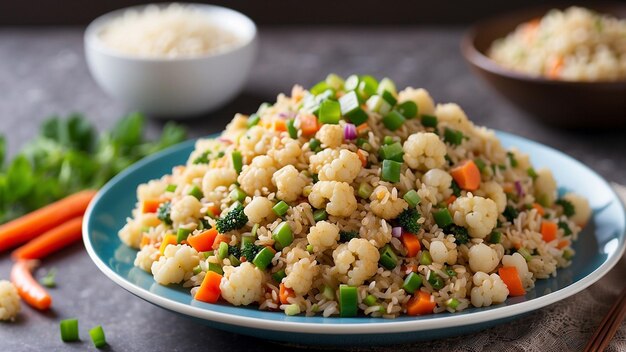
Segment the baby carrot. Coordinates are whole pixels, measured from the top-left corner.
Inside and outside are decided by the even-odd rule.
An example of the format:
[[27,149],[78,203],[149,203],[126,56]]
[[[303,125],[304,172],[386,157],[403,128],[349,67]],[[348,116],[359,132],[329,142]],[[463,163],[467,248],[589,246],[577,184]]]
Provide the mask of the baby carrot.
[[69,196],[60,200],[0,226],[0,252],[26,242],[55,227],[71,219],[82,215],[85,211],[89,203],[96,193],[96,190],[85,190]]
[[65,247],[81,239],[82,231],[82,215],[68,221],[44,233],[40,236],[33,239],[24,245],[15,250],[12,254],[13,260],[28,259],[40,259]]
[[30,305],[35,308],[41,310],[46,310],[52,305],[52,299],[45,289],[32,277],[31,270],[34,268],[36,261],[25,260],[21,260],[16,262],[13,266],[10,274],[12,283],[14,284],[21,298]]

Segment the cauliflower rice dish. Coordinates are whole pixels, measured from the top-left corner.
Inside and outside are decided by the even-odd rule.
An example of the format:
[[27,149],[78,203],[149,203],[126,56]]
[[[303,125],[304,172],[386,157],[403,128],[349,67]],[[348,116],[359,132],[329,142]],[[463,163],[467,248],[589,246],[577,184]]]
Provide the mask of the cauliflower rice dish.
[[308,90],[296,85],[289,96],[280,94],[274,104],[263,104],[254,115],[237,114],[219,138],[198,140],[185,165],[173,168],[172,173],[138,186],[136,207],[118,235],[125,244],[139,250],[134,264],[152,275],[158,284],[186,286],[195,300],[213,303],[220,301],[239,306],[253,305],[263,310],[282,311],[287,315],[366,316],[392,318],[402,315],[420,315],[494,305],[532,289],[535,281],[557,275],[557,269],[569,265],[575,253],[571,245],[592,214],[587,200],[575,194],[558,195],[556,182],[549,169],[534,169],[527,154],[515,149],[506,150],[491,130],[474,125],[456,103],[436,104],[426,90],[409,88],[398,92],[392,80],[353,75],[345,79],[332,74]]
[[543,17],[522,24],[505,38],[495,41],[489,51],[488,56],[505,67],[534,75],[557,79],[577,81],[613,81],[626,79],[626,20],[596,13],[582,7],[571,7],[563,11],[553,9]]

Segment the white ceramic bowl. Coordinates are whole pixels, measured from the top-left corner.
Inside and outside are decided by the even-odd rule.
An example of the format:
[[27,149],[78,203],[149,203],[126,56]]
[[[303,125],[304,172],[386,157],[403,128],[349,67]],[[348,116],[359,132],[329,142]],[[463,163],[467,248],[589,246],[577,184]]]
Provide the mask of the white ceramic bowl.
[[[257,29],[252,20],[239,12],[224,7],[200,4],[184,4],[205,12],[209,21],[232,32],[240,38],[240,42],[235,46],[223,52],[194,57],[180,58],[144,58],[118,52],[106,46],[99,37],[102,30],[111,20],[123,14],[128,8],[113,11],[97,18],[87,28],[84,35],[85,54],[91,74],[104,91],[134,109],[152,115],[171,118],[181,118],[195,115],[216,109],[231,100],[243,87],[256,55]],[[142,10],[144,6],[131,7],[135,10]]]

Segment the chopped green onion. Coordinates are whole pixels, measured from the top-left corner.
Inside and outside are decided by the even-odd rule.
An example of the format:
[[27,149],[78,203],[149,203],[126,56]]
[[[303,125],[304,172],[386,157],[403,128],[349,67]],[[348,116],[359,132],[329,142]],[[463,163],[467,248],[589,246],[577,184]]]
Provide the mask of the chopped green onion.
[[517,251],[528,263],[531,259],[532,261],[532,256],[530,252],[524,247],[522,247],[518,249]]
[[312,174],[311,177],[313,183],[317,183],[319,180],[318,174]]
[[194,184],[190,190],[189,189],[188,195],[190,195],[198,199],[198,200],[202,199],[203,195],[203,192],[195,185]]
[[481,173],[483,172],[486,167],[486,166],[485,162],[481,159],[480,158],[476,158],[475,157],[474,162],[478,168]]
[[447,306],[452,309],[456,309],[458,306],[460,302],[455,298],[450,298],[445,302],[446,306]]
[[384,115],[388,114],[391,110],[392,106],[380,96],[378,95],[372,95],[366,102],[366,104],[369,110]]
[[264,270],[270,265],[273,258],[275,254],[269,247],[265,247],[259,251],[256,255],[252,261],[252,262],[255,266],[261,270]]
[[210,258],[209,257],[214,255],[214,251],[206,251],[202,252],[203,257],[206,259]]
[[169,184],[166,188],[166,191],[169,192],[175,192],[176,188],[177,190],[177,185],[173,184]]
[[402,114],[397,111],[391,111],[390,113],[383,117],[382,121],[385,127],[390,130],[394,131],[398,129],[403,125],[406,120],[406,119]]
[[317,139],[313,138],[309,140],[309,149],[312,151],[317,152],[319,151],[321,146],[321,142]]
[[255,223],[252,228],[251,232],[251,236],[255,237],[257,236],[257,232],[260,226],[258,223]]
[[534,181],[538,176],[538,175],[534,169],[534,168],[531,167],[527,169],[527,173],[529,177],[531,177]]
[[445,270],[446,274],[450,277],[453,277],[457,275],[456,271],[451,267],[447,266],[446,265]]
[[356,75],[351,75],[345,80],[344,85],[344,89],[345,91],[349,91],[356,90],[358,87],[360,82],[360,78]]
[[361,183],[360,184],[357,193],[360,198],[364,199],[368,199],[373,191],[373,189],[371,185],[367,183],[363,182]]
[[241,239],[241,243],[240,247],[241,249],[245,248],[246,244],[254,244],[256,237],[254,236],[248,235],[246,236],[242,236]]
[[219,264],[215,263],[208,263],[208,270],[214,272],[218,274],[223,275],[223,270],[221,266]]
[[422,115],[421,116],[421,121],[423,126],[425,127],[429,127],[436,128],[438,123],[438,121],[437,117],[433,115],[424,114]]
[[228,258],[232,266],[239,266],[241,263],[239,259],[235,256],[232,254],[230,254]]
[[274,229],[272,237],[276,243],[275,246],[279,250],[288,246],[293,242],[293,234],[292,230],[287,222],[282,222]]
[[416,272],[412,272],[404,279],[403,289],[407,292],[412,294],[421,287],[422,283],[422,279],[420,275],[415,273]]
[[438,275],[433,271],[429,271],[427,281],[431,284],[434,289],[439,290],[443,288],[445,284],[444,280]]
[[276,282],[281,283],[282,281],[286,276],[286,274],[284,270],[281,270],[272,274],[272,277]]
[[310,253],[313,253],[314,250],[313,245],[309,244],[306,247],[306,251]]
[[196,275],[200,273],[201,271],[202,273],[202,269],[200,265],[198,265],[192,269],[194,270],[192,271],[194,275]]
[[567,260],[571,260],[573,258],[574,254],[574,252],[569,249],[565,249],[563,252],[562,257]]
[[402,163],[396,161],[390,160],[384,160],[382,164],[382,168],[381,177],[384,181],[395,183],[399,182],[400,180],[401,169]]
[[338,101],[326,100],[321,103],[319,111],[319,119],[320,123],[327,124],[338,124],[341,117],[341,107]]
[[228,255],[228,245],[226,242],[222,242],[219,244],[218,251],[218,257],[221,259],[225,259]]
[[408,203],[411,208],[415,208],[421,201],[420,197],[415,190],[409,190],[403,197],[404,200]]
[[191,233],[192,231],[188,229],[180,227],[179,227],[177,231],[177,243],[181,243],[184,239],[185,241]]
[[367,98],[375,94],[378,88],[378,81],[373,77],[369,75],[365,75],[358,77],[360,78],[360,82],[357,89],[359,93],[362,97]]
[[377,91],[378,94],[382,94],[386,91],[392,94],[394,97],[397,96],[397,90],[394,82],[390,79],[386,77],[379,82],[379,83]]
[[342,284],[339,288],[339,297],[340,317],[351,317],[357,315],[358,299],[358,294],[357,289],[358,288]]
[[345,94],[338,99],[340,106],[341,114],[347,117],[350,121],[356,125],[359,125],[367,121],[368,117],[367,113],[361,108],[357,95],[354,91],[352,91]]
[[398,258],[392,248],[389,244],[386,244],[380,251],[380,256],[379,263],[384,267],[390,270],[394,269],[397,266],[398,262]]
[[358,147],[362,147],[369,142],[367,141],[369,140],[360,137],[356,139],[356,144]]
[[418,107],[416,103],[412,101],[406,101],[398,105],[397,109],[399,113],[403,116],[408,119],[411,119],[417,116],[418,111]]
[[57,269],[53,268],[49,270],[46,274],[40,281],[41,284],[47,287],[52,288],[56,286],[55,278],[56,276],[56,270]]
[[326,81],[321,81],[316,84],[311,88],[309,90],[311,94],[316,95],[320,94],[330,88]]
[[235,187],[230,193],[229,195],[232,200],[235,201],[243,202],[247,196],[247,195],[244,191],[237,187]]
[[93,343],[96,348],[101,348],[105,346],[107,344],[105,336],[103,329],[101,325],[99,325],[89,330],[89,334]]
[[315,211],[314,210],[313,215],[314,221],[317,222],[322,221],[327,219],[327,212],[323,209],[319,209]]
[[490,234],[489,241],[489,242],[493,244],[497,244],[501,242],[502,233],[498,231],[494,231]]
[[248,117],[247,124],[248,129],[253,127],[257,125],[260,121],[260,117],[258,114],[254,113],[255,114],[252,114]]
[[[379,94],[391,107],[395,106],[397,104],[397,100],[394,96],[393,94],[386,90],[381,93],[383,94]],[[405,116],[409,117],[406,115],[405,115]]]
[[243,158],[241,152],[236,150],[232,152],[231,157],[234,169],[235,169],[237,173],[240,173],[242,169],[243,165]]
[[298,304],[290,304],[286,306],[284,311],[286,315],[291,316],[297,315],[301,313],[300,308]]
[[377,302],[377,301],[376,297],[370,294],[368,296],[367,295],[363,301],[363,303],[367,305],[368,306],[372,306],[376,304]]
[[293,119],[291,119],[287,121],[286,126],[287,124],[287,129],[289,136],[293,139],[297,139],[298,137],[298,132],[294,124],[295,120]]
[[385,145],[389,145],[394,143],[397,141],[391,136],[384,136],[383,140],[383,144]]
[[403,162],[403,157],[404,153],[402,145],[398,142],[395,142],[391,144],[382,145],[379,150],[379,156],[384,160],[393,160],[399,162]]
[[424,265],[428,265],[432,264],[432,258],[429,252],[430,251],[424,250],[426,251],[422,251],[422,254],[420,258],[420,264]]
[[444,131],[444,141],[452,145],[459,145],[462,143],[464,136],[462,132],[457,130],[451,129],[447,127],[446,127]]
[[274,205],[272,209],[273,209],[274,213],[279,216],[282,216],[286,214],[289,208],[289,205],[285,202],[281,200],[281,201]]
[[78,341],[79,337],[78,320],[76,319],[65,319],[60,322],[61,339],[65,342],[69,342]]
[[328,87],[333,90],[338,91],[342,89],[344,85],[344,80],[339,76],[333,73],[331,73],[326,77],[325,81]]
[[516,168],[518,166],[518,162],[513,153],[513,152],[508,151],[510,152],[507,152],[507,156],[509,160],[510,164],[512,168]]
[[444,228],[453,223],[453,220],[451,215],[448,209],[446,208],[442,208],[444,209],[437,210],[433,212],[433,217],[438,226],[443,229]]
[[324,297],[328,300],[334,300],[335,298],[335,290],[331,287],[327,285],[325,285],[322,292]]

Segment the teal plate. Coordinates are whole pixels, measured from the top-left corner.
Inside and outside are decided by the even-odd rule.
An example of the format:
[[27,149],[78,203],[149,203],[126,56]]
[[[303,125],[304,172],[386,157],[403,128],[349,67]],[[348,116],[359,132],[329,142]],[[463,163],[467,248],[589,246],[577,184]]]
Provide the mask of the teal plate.
[[236,307],[225,304],[209,304],[193,300],[188,291],[179,287],[157,285],[149,274],[132,265],[137,251],[123,245],[116,234],[131,213],[136,201],[135,189],[140,184],[170,172],[173,166],[184,164],[193,149],[194,141],[187,141],[138,162],[117,176],[102,188],[88,208],[83,225],[84,242],[90,256],[101,271],[116,283],[137,296],[160,307],[197,320],[212,327],[262,338],[296,343],[344,345],[367,344],[388,344],[435,339],[471,333],[511,320],[575,294],[600,279],[619,261],[624,250],[625,216],[623,206],[610,186],[598,174],[574,159],[554,149],[514,135],[498,132],[498,136],[506,147],[515,146],[528,153],[536,167],[549,166],[552,170],[562,191],[573,190],[588,198],[594,211],[593,218],[573,246],[577,253],[570,267],[558,270],[558,276],[544,280],[537,280],[535,288],[522,297],[508,298],[505,303],[485,308],[470,308],[458,313],[446,313],[415,317],[403,316],[393,320],[377,318],[356,317],[352,318],[287,316],[281,312],[260,311],[254,307]]

